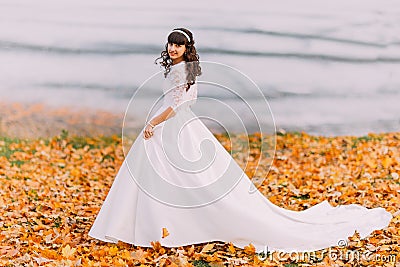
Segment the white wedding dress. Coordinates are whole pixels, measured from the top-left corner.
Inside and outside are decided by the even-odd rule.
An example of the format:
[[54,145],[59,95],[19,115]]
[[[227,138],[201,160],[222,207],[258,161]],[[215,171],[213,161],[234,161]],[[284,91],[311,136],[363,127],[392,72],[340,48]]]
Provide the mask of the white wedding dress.
[[[154,128],[154,135],[149,139],[143,139],[142,131],[131,147],[89,232],[89,236],[103,241],[115,243],[121,241],[143,247],[151,247],[151,241],[159,241],[164,247],[176,247],[212,241],[232,242],[235,246],[243,248],[251,243],[255,246],[257,252],[267,251],[300,252],[313,251],[338,245],[339,240],[345,240],[357,230],[363,239],[375,230],[387,227],[392,217],[391,213],[382,208],[371,209],[355,204],[333,207],[326,200],[303,211],[293,211],[276,206],[257,190],[251,190],[253,184],[240,167],[199,118],[195,116],[190,107],[197,100],[197,83],[186,92],[183,85],[186,75],[185,61],[172,66],[163,89],[165,95],[163,104],[152,117],[159,114],[171,105],[177,114]],[[163,237],[163,228],[167,229],[169,235]]]

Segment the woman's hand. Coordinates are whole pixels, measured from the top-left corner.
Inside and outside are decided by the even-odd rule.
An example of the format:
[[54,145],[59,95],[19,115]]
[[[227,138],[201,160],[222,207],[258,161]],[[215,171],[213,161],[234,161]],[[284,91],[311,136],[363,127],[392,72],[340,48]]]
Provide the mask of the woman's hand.
[[160,114],[149,121],[143,131],[143,137],[144,139],[148,139],[153,136],[153,128],[167,120],[170,116],[174,116],[175,114],[172,107],[169,107],[166,109]]
[[144,140],[145,138],[146,140],[153,136],[153,127],[151,125],[147,124],[143,132],[144,136]]

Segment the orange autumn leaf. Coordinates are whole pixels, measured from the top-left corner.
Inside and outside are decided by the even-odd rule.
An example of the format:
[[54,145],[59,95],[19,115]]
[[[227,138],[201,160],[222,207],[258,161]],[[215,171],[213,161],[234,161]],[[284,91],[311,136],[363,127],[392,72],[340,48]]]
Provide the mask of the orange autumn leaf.
[[178,267],[178,265],[169,258],[164,258],[160,260],[160,266],[171,267]]
[[164,238],[169,235],[169,233],[167,229],[168,228],[163,227],[165,228],[162,228],[162,238]]
[[131,255],[133,259],[139,261],[140,263],[144,263],[146,260],[147,252],[143,251],[140,247],[140,249],[138,249],[132,252]]
[[119,250],[117,246],[112,246],[111,248],[110,246],[109,253],[111,256],[118,255],[116,254],[120,251]]
[[230,253],[235,254],[236,252],[236,250],[232,243],[230,241],[228,248],[230,252]]
[[385,169],[387,169],[392,163],[392,159],[390,157],[386,157],[382,160],[382,164]]
[[163,247],[159,241],[153,241],[150,243],[155,252],[156,252],[160,254],[164,254],[165,252],[165,248],[163,248]]
[[200,253],[204,253],[208,252],[213,249],[214,245],[214,243],[209,243],[205,245],[202,249]]
[[250,244],[244,247],[244,252],[249,255],[254,255],[255,253],[255,249],[254,245],[250,243]]
[[62,249],[62,253],[63,257],[64,257],[68,259],[72,258],[74,254],[76,251],[76,249],[75,248],[71,248],[69,244],[67,245]]
[[59,259],[60,257],[59,253],[56,252],[58,251],[48,249],[44,249],[46,250],[41,251],[40,255],[45,258],[54,259]]
[[186,252],[189,257],[190,255],[190,257],[194,255],[195,249],[194,245],[191,245],[187,250]]
[[81,177],[83,175],[81,171],[82,170],[77,169],[79,168],[73,168],[75,169],[71,170],[71,175],[77,177]]
[[159,241],[154,242],[153,240],[151,243],[151,244],[154,250],[156,251],[160,250],[162,246],[161,245]]

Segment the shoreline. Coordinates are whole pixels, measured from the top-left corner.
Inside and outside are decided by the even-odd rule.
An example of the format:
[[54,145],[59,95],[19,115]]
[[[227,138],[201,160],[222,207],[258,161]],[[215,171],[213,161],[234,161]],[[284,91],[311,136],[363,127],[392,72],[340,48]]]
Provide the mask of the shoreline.
[[121,134],[124,115],[123,113],[114,113],[100,109],[79,108],[67,105],[55,108],[43,103],[34,103],[10,102],[0,101],[0,136],[15,138],[46,138],[61,134],[63,129],[68,131],[72,135],[91,136]]
[[[26,138],[30,139],[41,138],[49,138],[61,134],[63,130],[68,131],[69,135],[86,136],[110,136],[114,135],[121,136],[124,116],[124,112],[112,112],[97,108],[85,108],[68,105],[64,105],[59,107],[53,107],[45,103],[32,103],[13,101],[0,101],[0,136],[12,138]],[[328,137],[362,137],[372,135],[390,134],[397,133],[396,131],[384,132],[372,132],[362,135],[335,135],[331,136],[327,135],[310,134],[306,131],[287,130],[277,127],[275,135],[296,134],[306,133],[313,136]],[[214,135],[220,135],[225,133],[218,132]]]

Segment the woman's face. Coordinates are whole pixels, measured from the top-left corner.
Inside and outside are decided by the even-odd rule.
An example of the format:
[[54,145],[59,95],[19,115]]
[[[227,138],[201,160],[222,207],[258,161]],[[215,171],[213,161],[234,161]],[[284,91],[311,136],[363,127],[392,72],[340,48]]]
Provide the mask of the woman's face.
[[173,61],[174,62],[179,62],[183,60],[183,56],[186,49],[185,45],[178,45],[174,43],[168,43],[168,52],[169,56]]

